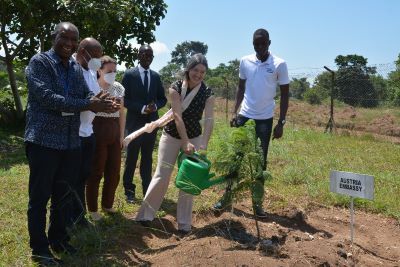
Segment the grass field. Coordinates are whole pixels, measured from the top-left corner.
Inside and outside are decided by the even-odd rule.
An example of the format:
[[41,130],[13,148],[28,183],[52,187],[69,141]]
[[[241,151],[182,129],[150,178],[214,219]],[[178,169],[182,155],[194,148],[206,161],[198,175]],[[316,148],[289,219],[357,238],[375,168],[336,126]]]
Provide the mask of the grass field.
[[[272,210],[289,205],[294,205],[304,209],[313,204],[347,206],[350,198],[329,193],[329,171],[337,170],[368,174],[375,176],[375,200],[371,201],[356,199],[355,208],[394,217],[400,220],[400,170],[398,166],[400,161],[400,146],[389,142],[377,140],[369,134],[357,137],[344,135],[332,135],[304,127],[289,124],[285,131],[283,139],[271,141],[268,166],[273,178],[266,183],[267,192],[266,209]],[[31,266],[26,216],[28,195],[28,167],[25,159],[21,131],[0,130],[1,149],[0,156],[0,266]],[[109,255],[110,251],[117,250],[118,238],[129,235],[125,229],[133,225],[132,216],[138,210],[139,204],[129,205],[125,203],[121,184],[118,189],[115,206],[122,214],[112,217],[108,217],[94,228],[77,232],[73,230],[74,237],[72,242],[80,248],[80,257],[65,259],[70,266],[125,266]],[[208,210],[218,197],[219,189],[215,189],[206,191],[195,200],[195,212]],[[174,214],[178,192],[172,184],[167,194],[166,200],[158,214],[160,216],[170,213]],[[214,136],[225,136],[230,132],[224,119],[216,122]],[[209,151],[218,145],[214,137],[210,142]]]

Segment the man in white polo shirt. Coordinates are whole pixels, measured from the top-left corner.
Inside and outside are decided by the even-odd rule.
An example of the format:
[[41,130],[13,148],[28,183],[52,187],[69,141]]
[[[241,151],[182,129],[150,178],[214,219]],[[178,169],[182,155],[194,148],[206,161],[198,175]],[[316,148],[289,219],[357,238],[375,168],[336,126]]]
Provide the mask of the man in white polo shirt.
[[[240,62],[239,75],[239,82],[233,114],[231,122],[231,126],[238,127],[243,126],[249,119],[253,119],[256,124],[256,133],[261,142],[264,159],[263,169],[266,170],[269,141],[273,132],[273,139],[282,137],[288,105],[289,85],[289,80],[287,66],[285,61],[269,52],[269,47],[271,43],[268,32],[264,29],[257,29],[253,35],[253,45],[256,53],[243,57]],[[252,189],[253,207],[256,216],[261,217],[266,217],[262,205],[264,194],[264,179],[260,178]],[[214,205],[214,209],[218,210],[222,210],[231,205],[231,197],[230,193],[232,184],[228,182],[228,186],[224,195],[220,201]],[[278,122],[272,132],[275,103],[276,89],[279,84],[280,91],[280,114]],[[241,104],[241,109],[237,115],[237,111]]]
[[[95,139],[92,122],[95,117],[95,113],[91,111],[82,111],[80,114],[80,123],[79,134],[81,142],[81,163],[79,177],[74,189],[79,197],[79,200],[75,198],[73,202],[72,214],[67,222],[68,227],[74,224],[83,225],[87,225],[88,223],[84,216],[86,212],[85,189],[86,181],[90,173],[91,168],[94,155],[95,143]],[[89,37],[82,40],[79,44],[76,55],[76,61],[81,65],[84,78],[89,89],[96,95],[101,91],[100,87],[97,81],[97,71],[101,65],[100,57],[102,56],[103,52],[101,44],[94,38]]]

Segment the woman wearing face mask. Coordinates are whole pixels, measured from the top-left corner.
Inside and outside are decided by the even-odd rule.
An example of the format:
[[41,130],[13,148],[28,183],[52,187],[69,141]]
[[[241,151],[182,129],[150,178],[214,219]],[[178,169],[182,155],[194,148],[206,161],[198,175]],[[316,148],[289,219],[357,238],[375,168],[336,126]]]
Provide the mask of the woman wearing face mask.
[[91,173],[86,186],[86,193],[88,210],[92,219],[96,221],[103,217],[98,211],[98,201],[99,183],[104,174],[104,181],[101,204],[103,212],[112,213],[117,212],[113,207],[115,192],[119,183],[120,175],[121,155],[122,141],[124,137],[125,119],[125,114],[122,101],[124,94],[124,87],[119,83],[115,81],[117,64],[115,60],[108,56],[101,57],[101,66],[98,72],[98,82],[101,89],[122,104],[120,110],[114,113],[97,113],[93,123],[93,128],[96,138],[96,145],[94,158]]
[[[165,126],[159,143],[158,154],[158,164],[138,214],[135,220],[147,227],[155,216],[156,212],[159,208],[166,193],[172,171],[180,149],[185,153],[189,154],[193,153],[196,149],[201,149],[206,150],[212,132],[213,124],[213,115],[214,99],[212,90],[205,85],[203,81],[208,67],[206,58],[201,54],[195,54],[190,59],[184,71],[184,75],[183,79],[172,84],[169,93],[174,119]],[[192,206],[193,196],[180,190],[177,207],[177,213],[178,231],[184,234],[188,233],[191,229],[192,215]],[[185,97],[192,100],[183,112],[182,104]],[[203,131],[200,123],[201,119],[204,111],[204,129]]]

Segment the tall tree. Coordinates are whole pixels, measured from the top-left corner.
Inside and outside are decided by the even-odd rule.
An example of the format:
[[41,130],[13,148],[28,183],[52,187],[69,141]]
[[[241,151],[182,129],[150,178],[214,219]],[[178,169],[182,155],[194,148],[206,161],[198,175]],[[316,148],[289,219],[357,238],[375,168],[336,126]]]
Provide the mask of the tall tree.
[[380,75],[374,74],[376,75],[370,75],[370,79],[376,92],[378,100],[381,101],[387,101],[389,97],[388,82],[385,78]]
[[4,0],[0,12],[0,47],[4,52],[4,56],[0,56],[0,59],[6,66],[7,71],[15,105],[17,118],[23,118],[23,110],[22,105],[18,91],[14,69],[14,60],[26,59],[27,54],[33,55],[38,44],[38,40],[43,33],[43,30],[50,24],[50,20],[55,19],[59,9],[56,5],[56,2],[52,2],[35,0],[31,1],[23,0]]
[[373,107],[378,105],[378,95],[369,77],[369,75],[376,73],[376,68],[367,66],[367,59],[358,55],[350,55],[344,56],[340,55],[336,57],[335,62],[338,67],[336,78],[336,83],[338,91],[338,98],[349,105],[355,106],[359,105],[365,107]]
[[[317,76],[314,81],[313,88],[315,88],[316,92],[320,97],[322,99],[324,99],[330,96],[332,87],[332,74],[327,71],[324,71]],[[334,94],[336,93],[334,90]]]
[[164,88],[168,88],[178,77],[177,77],[181,69],[178,65],[173,63],[169,63],[160,70],[159,73],[164,86]]
[[229,96],[226,87],[227,89],[227,84],[223,77],[218,76],[214,76],[212,77],[208,77],[208,79],[206,81],[207,86],[208,86],[213,89],[214,94],[219,97],[223,97],[227,98],[227,94]]
[[0,60],[6,64],[11,87],[13,94],[18,118],[23,117],[23,111],[15,80],[13,65],[15,60],[26,61],[36,53],[50,48],[51,44],[50,32],[59,21],[70,21],[80,28],[80,37],[91,36],[97,38],[105,48],[105,53],[116,58],[120,63],[125,61],[127,66],[131,66],[136,58],[136,50],[129,41],[135,38],[138,43],[149,43],[155,40],[153,32],[160,21],[165,15],[167,5],[161,0],[132,1],[128,0],[112,0],[98,1],[90,0],[70,1],[60,0],[56,1],[38,0],[2,0],[2,7],[0,11],[0,45],[5,55],[0,56]]
[[97,39],[104,47],[104,53],[117,59],[119,63],[125,63],[125,67],[131,67],[137,58],[137,48],[130,42],[134,40],[140,44],[155,42],[154,32],[159,24],[161,19],[165,17],[167,5],[161,0],[131,1],[133,0],[105,0],[101,1],[89,0],[81,0],[79,1],[68,1],[68,13],[65,20],[73,22],[77,26],[80,31],[80,37],[86,37],[91,36]]
[[170,63],[174,63],[180,66],[181,67],[185,67],[189,59],[192,55],[197,53],[201,53],[206,56],[208,50],[208,46],[204,43],[199,41],[185,41],[180,44],[179,43],[171,53],[172,58]]
[[214,69],[212,69],[212,75],[215,76],[228,76],[236,78],[238,82],[239,71],[239,67],[240,61],[236,59],[228,62],[228,64],[221,63]]
[[292,96],[295,98],[299,99],[303,99],[303,96],[306,91],[310,88],[310,83],[308,82],[306,77],[301,77],[303,78],[293,78],[291,82],[290,83],[290,87],[292,92]]
[[239,77],[239,64],[240,64],[239,60],[235,59],[228,62],[228,64],[224,64],[222,63],[215,68],[208,71],[206,78],[206,84],[213,88],[216,95],[222,97],[232,99],[235,95],[235,89],[238,83]]
[[400,106],[400,55],[399,53],[398,58],[395,62],[396,66],[396,70],[389,73],[388,84],[388,92],[389,98],[394,105],[396,106]]

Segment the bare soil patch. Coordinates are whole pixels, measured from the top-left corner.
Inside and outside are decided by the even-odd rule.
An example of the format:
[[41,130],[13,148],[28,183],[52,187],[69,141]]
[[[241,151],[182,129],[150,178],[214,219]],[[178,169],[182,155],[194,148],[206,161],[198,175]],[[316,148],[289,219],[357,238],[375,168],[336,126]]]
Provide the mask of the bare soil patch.
[[156,266],[400,266],[400,226],[397,220],[379,215],[356,211],[355,238],[353,247],[350,243],[349,211],[341,208],[313,207],[305,211],[292,207],[270,212],[268,218],[259,221],[260,235],[261,240],[257,240],[257,233],[255,223],[249,203],[235,204],[234,213],[228,212],[220,214],[209,212],[195,215],[193,224],[195,228],[188,235],[180,236],[176,230],[176,222],[174,217],[168,215],[161,219],[154,221],[150,228],[146,228],[138,224],[132,224],[132,228],[124,240],[120,240],[120,247],[117,251],[123,251],[121,255],[113,255],[119,258],[123,257],[127,265]]

